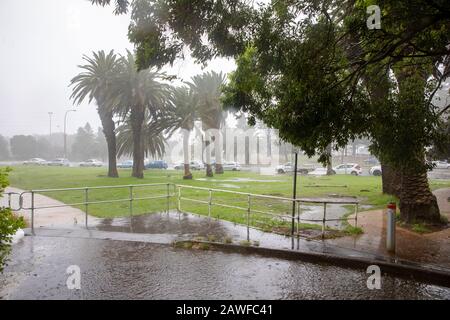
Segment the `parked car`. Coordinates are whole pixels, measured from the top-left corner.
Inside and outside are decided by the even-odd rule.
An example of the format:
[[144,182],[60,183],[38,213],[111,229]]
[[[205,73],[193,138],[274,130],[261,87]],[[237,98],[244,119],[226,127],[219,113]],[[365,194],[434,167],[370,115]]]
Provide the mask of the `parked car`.
[[308,171],[308,175],[321,176],[323,176],[327,174],[327,168],[319,167],[321,168],[317,168],[309,172]]
[[[203,170],[205,167],[203,163],[199,161],[190,161],[189,165],[191,170]],[[175,171],[176,170],[180,170],[184,169],[184,163],[180,163],[174,166]]]
[[362,170],[358,163],[346,163],[334,167],[333,170],[335,173],[336,174],[343,174],[360,175],[362,174]]
[[[289,162],[288,163],[281,165],[277,166],[276,168],[276,172],[280,174],[291,172],[294,172],[294,164],[293,164]],[[298,165],[297,168],[297,172],[301,174],[307,174],[312,171],[314,170],[314,169],[313,165],[309,164],[304,164],[306,165]]]
[[47,161],[41,158],[33,158],[29,160],[23,162],[23,165],[46,165],[47,163]]
[[145,166],[146,169],[167,169],[168,167],[166,161],[162,160],[156,160],[148,162]]
[[381,176],[382,172],[382,170],[381,165],[379,165],[371,167],[369,171],[370,175],[379,176]]
[[289,162],[284,164],[276,166],[276,172],[280,174],[286,173],[289,172],[293,172],[294,168],[293,164]]
[[99,167],[103,166],[103,162],[100,161],[95,159],[89,159],[85,161],[80,163],[79,166],[82,167]]
[[241,169],[241,167],[239,163],[237,162],[226,162],[222,164],[224,172],[225,171],[240,171]]
[[59,158],[52,160],[47,163],[50,166],[70,166],[70,163],[68,159],[62,158]]
[[122,162],[117,165],[118,168],[132,168],[133,166],[133,160],[127,160]]
[[439,169],[448,169],[450,168],[450,164],[446,161],[443,161],[440,160],[436,161],[432,161],[432,164],[434,168]]

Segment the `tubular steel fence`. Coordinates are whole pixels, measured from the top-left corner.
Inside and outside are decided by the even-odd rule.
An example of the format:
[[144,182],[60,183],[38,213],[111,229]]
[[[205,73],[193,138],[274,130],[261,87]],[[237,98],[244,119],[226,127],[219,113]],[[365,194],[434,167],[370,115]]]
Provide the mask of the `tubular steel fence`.
[[[296,231],[298,237],[301,222],[306,222],[321,223],[322,229],[322,237],[325,237],[326,225],[327,222],[336,221],[343,221],[354,220],[356,227],[358,216],[358,201],[354,200],[323,198],[292,198],[268,195],[255,194],[222,189],[218,189],[168,183],[156,183],[152,184],[145,184],[89,187],[52,189],[40,189],[25,191],[21,193],[13,192],[6,192],[8,207],[14,211],[25,210],[29,210],[31,214],[31,230],[33,235],[35,230],[35,210],[65,207],[84,207],[85,217],[85,227],[88,228],[89,205],[118,203],[123,202],[128,203],[129,216],[133,216],[133,202],[143,200],[167,199],[167,211],[170,211],[170,199],[176,200],[178,213],[182,212],[199,214],[195,212],[183,211],[182,205],[182,201],[207,205],[208,217],[212,218],[212,211],[213,207],[225,208],[240,211],[245,215],[245,223],[248,233],[251,226],[251,219],[256,214],[267,216],[271,218],[281,219],[286,222],[291,222],[290,232],[293,237]],[[42,194],[69,191],[79,191],[84,192],[84,201],[66,204],[48,205],[37,206],[35,202],[35,194]],[[93,190],[103,190],[124,188],[128,189],[128,198],[97,200],[90,200],[90,195]],[[263,200],[273,202],[280,202],[289,203],[292,207],[292,212],[289,214],[263,210],[260,209],[253,203],[258,200]],[[327,206],[331,204],[350,205],[354,205],[354,217],[327,218]],[[323,214],[321,219],[306,219],[301,217],[302,211],[308,204],[323,205]],[[216,195],[221,193],[229,194],[246,198],[245,205],[235,205],[223,203],[213,200],[217,199]],[[165,186],[165,194],[154,196],[134,196],[134,191],[139,188]],[[191,197],[183,196],[183,190],[194,190],[202,192],[206,192],[206,198],[200,199]],[[24,205],[24,195],[30,195],[30,207]],[[11,200],[13,196],[18,196],[18,207],[14,207]]]

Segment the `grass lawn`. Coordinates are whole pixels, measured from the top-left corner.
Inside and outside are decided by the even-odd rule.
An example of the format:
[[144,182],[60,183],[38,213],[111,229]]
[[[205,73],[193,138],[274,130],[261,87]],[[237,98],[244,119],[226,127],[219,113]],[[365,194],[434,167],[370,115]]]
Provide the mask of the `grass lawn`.
[[[288,197],[292,196],[292,175],[279,175],[269,176],[246,172],[226,172],[222,175],[216,175],[212,178],[206,178],[203,171],[193,171],[194,180],[182,180],[182,171],[164,170],[145,170],[145,179],[138,179],[130,177],[131,169],[119,169],[120,178],[107,178],[105,168],[85,168],[31,167],[15,166],[10,174],[10,180],[11,186],[27,190],[36,189],[68,188],[102,186],[161,183],[169,183],[230,190],[250,193]],[[362,204],[370,205],[375,208],[384,207],[393,197],[381,194],[381,177],[341,175],[320,177],[304,176],[299,175],[298,180],[298,197],[316,197],[334,194],[353,196],[358,197]],[[89,214],[99,217],[117,217],[129,215],[129,201],[110,204],[97,204],[89,205]],[[291,214],[291,203],[264,199],[252,199],[252,208],[256,210],[269,211],[280,214]],[[133,214],[141,214],[166,210],[168,203],[166,199],[138,200],[133,202]],[[129,187],[104,190],[89,190],[89,201],[117,199],[129,199]],[[245,211],[213,206],[212,216],[240,223],[246,223],[246,216]],[[225,193],[214,193],[212,201],[230,205],[247,207],[247,196]],[[49,192],[44,194],[68,204],[84,201],[84,191],[67,191],[63,192]],[[133,197],[137,198],[167,194],[167,186],[133,188]],[[252,224],[256,226],[270,225],[274,228],[282,227],[286,222],[272,219],[268,216],[256,214],[252,214]],[[208,205],[182,200],[182,210],[207,215],[208,211]],[[181,196],[208,201],[208,191],[199,190],[183,189]],[[450,187],[450,180],[430,180],[432,189]],[[169,205],[171,209],[176,209],[176,198],[171,198]],[[307,225],[301,224],[301,228],[317,228],[317,225]],[[170,192],[174,193],[173,187]]]

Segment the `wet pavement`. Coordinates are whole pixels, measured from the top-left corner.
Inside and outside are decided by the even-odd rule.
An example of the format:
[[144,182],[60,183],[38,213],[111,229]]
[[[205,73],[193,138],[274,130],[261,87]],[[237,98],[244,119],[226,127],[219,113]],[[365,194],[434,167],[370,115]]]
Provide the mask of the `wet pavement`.
[[[0,277],[0,297],[4,299],[450,299],[450,289],[409,280],[383,275],[380,290],[369,290],[366,285],[367,275],[364,270],[348,269],[325,264],[294,261],[250,255],[210,251],[177,249],[167,245],[123,241],[65,238],[37,237],[26,237],[14,247],[10,263]],[[66,269],[73,264],[79,266],[81,273],[81,290],[68,290],[66,283],[68,276]]]

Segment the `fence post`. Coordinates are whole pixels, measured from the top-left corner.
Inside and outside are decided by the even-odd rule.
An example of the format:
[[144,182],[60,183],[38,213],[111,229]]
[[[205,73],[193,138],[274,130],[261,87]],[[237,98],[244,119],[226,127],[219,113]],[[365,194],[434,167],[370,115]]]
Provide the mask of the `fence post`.
[[247,216],[247,241],[251,240],[250,239],[249,232],[250,219],[251,207],[251,197],[252,196],[248,195],[248,199]]
[[129,186],[130,200],[129,210],[130,212],[130,218],[133,214],[133,203],[132,205],[133,201],[133,186],[131,185]]
[[393,253],[395,253],[396,245],[396,223],[395,219],[396,211],[396,205],[393,201],[387,205],[387,217],[386,238],[386,243],[387,251]]
[[11,208],[11,193],[8,193],[8,208],[12,209]]
[[301,208],[301,204],[299,200],[298,204],[297,213],[297,237],[301,236],[300,235],[299,230],[300,220]]
[[35,192],[31,191],[31,225],[32,235],[35,235],[34,228],[34,210],[35,212],[34,205],[34,193]]
[[90,189],[86,188],[85,189],[85,227],[88,228],[88,190]]
[[324,202],[324,211],[323,216],[322,231],[322,238],[323,240],[325,236],[325,232],[326,216],[326,208],[327,204],[328,203]]
[[355,227],[357,227],[358,217],[358,203],[355,203]]

